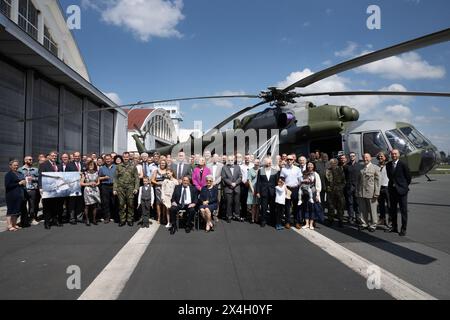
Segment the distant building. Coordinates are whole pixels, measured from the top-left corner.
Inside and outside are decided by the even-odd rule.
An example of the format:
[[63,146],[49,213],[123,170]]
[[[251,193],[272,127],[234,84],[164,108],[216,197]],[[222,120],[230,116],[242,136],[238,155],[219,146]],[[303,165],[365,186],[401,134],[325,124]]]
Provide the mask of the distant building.
[[176,133],[178,137],[179,133],[181,122],[183,122],[183,118],[180,109],[180,103],[178,102],[167,102],[169,103],[165,103],[153,104],[153,109],[162,109],[166,110],[169,114],[175,127]]
[[[177,143],[177,135],[175,126],[170,114],[166,109],[134,109],[132,111],[126,110],[128,114],[128,151],[138,151],[133,135],[139,135],[141,136],[140,140],[145,143],[144,145],[146,150],[152,150],[161,147],[171,145]],[[145,142],[143,141],[142,136],[145,136]]]
[[[86,153],[94,152],[98,153],[115,151],[124,152],[127,146],[126,112],[116,109],[99,112],[92,110],[118,106],[90,83],[88,71],[74,38],[66,23],[58,0],[0,0],[0,181],[3,181],[3,175],[8,169],[8,163],[12,158],[23,159],[24,155],[32,154],[36,159],[39,153],[47,153],[52,150],[68,152],[79,151]],[[5,194],[0,189],[0,199]]]
[[192,129],[184,129],[184,128],[179,130],[179,141],[181,142],[185,142],[190,139],[191,135],[192,136],[195,138],[199,138],[204,134],[201,121],[195,121],[194,124],[194,128]]

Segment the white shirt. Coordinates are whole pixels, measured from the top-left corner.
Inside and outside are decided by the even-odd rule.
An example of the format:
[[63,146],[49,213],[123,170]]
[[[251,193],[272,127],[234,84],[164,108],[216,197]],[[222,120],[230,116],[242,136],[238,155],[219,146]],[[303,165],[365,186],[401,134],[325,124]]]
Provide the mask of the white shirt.
[[270,180],[271,172],[272,172],[272,168],[268,168],[270,169],[264,169],[265,171],[265,175],[266,173],[267,180]]
[[302,180],[302,176],[301,169],[298,167],[293,165],[289,167],[282,168],[280,175],[280,176],[285,178],[285,180],[286,186],[291,187],[295,187],[299,186],[299,185]]
[[395,171],[396,168],[399,160],[397,160],[393,162],[393,167]]
[[138,201],[138,207],[141,203],[142,193],[143,187],[146,190],[150,189],[151,193],[151,206],[153,206],[155,197],[154,196],[154,191],[152,187],[150,185],[146,186],[144,185],[139,188]]
[[299,168],[301,171],[302,172],[306,170],[306,165],[302,166],[303,165],[299,165]]
[[[189,186],[185,188],[183,187],[185,186],[181,186],[181,196],[180,200],[181,205],[188,205],[192,203],[191,198],[190,188]],[[181,203],[182,202],[183,194],[183,189],[184,191],[185,189],[186,195],[185,203]]]
[[154,170],[155,172],[158,168],[158,166],[157,166],[153,163],[152,163],[148,165],[148,169],[147,169],[149,172],[149,176],[153,176]]
[[383,167],[380,166],[380,186],[388,187],[389,179],[387,175],[386,165],[381,166]]
[[285,186],[279,187],[281,186],[276,186],[276,190],[275,201],[278,205],[279,204],[285,205],[286,195],[286,190]]
[[212,164],[211,169],[214,183],[216,180],[216,174],[217,168],[217,164]]
[[137,164],[136,166],[137,172],[138,170],[138,174],[140,177],[143,172],[143,168],[141,164]]
[[241,164],[240,166],[242,174],[242,183],[246,183],[248,179],[248,172],[249,166],[245,165],[246,164]]
[[183,161],[182,163],[178,163],[177,166],[177,172],[175,173],[179,180],[180,179],[183,177],[178,177],[179,172],[182,176],[183,172],[185,163]]

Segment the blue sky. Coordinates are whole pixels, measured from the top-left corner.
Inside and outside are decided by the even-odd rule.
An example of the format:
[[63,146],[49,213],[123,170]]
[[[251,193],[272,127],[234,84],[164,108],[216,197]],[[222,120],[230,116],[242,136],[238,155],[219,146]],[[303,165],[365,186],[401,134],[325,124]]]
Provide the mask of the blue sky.
[[[367,51],[375,50],[446,28],[450,27],[450,1],[442,0],[337,1],[325,0],[310,1],[288,0],[267,1],[257,0],[170,0],[60,0],[62,8],[76,3],[82,7],[82,29],[73,31],[88,68],[93,83],[104,92],[117,94],[123,103],[178,97],[227,93],[257,93],[269,86],[285,85],[333,64],[346,60]],[[450,91],[450,42],[433,46],[355,71],[349,71],[319,83],[309,90],[375,90],[384,89],[395,90]],[[428,136],[438,147],[446,152],[450,151],[450,100],[442,98],[396,98],[360,97],[356,98],[319,98],[315,102],[343,103],[359,108],[364,119],[400,119],[412,123]],[[215,101],[182,103],[181,108],[185,118],[184,127],[193,127],[193,120],[203,120],[205,130],[245,105],[253,104],[255,100]],[[367,9],[373,3],[381,8],[381,30],[370,30],[366,27]]]

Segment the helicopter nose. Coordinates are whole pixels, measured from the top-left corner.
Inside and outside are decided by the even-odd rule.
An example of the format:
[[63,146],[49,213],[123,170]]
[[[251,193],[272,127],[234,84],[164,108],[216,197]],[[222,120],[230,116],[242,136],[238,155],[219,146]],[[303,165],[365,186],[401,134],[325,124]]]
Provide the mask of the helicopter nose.
[[421,155],[421,165],[420,163],[419,173],[422,175],[426,174],[434,168],[440,161],[440,157],[439,153],[434,150],[424,150]]

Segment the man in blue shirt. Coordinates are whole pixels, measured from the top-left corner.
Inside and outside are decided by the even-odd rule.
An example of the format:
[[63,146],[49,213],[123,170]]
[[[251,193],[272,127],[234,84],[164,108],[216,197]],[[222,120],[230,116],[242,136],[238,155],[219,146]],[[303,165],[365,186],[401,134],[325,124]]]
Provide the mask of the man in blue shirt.
[[115,174],[116,167],[110,154],[106,154],[104,158],[106,164],[99,168],[99,178],[101,185],[101,195],[102,209],[104,221],[105,224],[109,223],[114,221],[116,205],[115,202],[115,197],[113,194],[113,181]]

